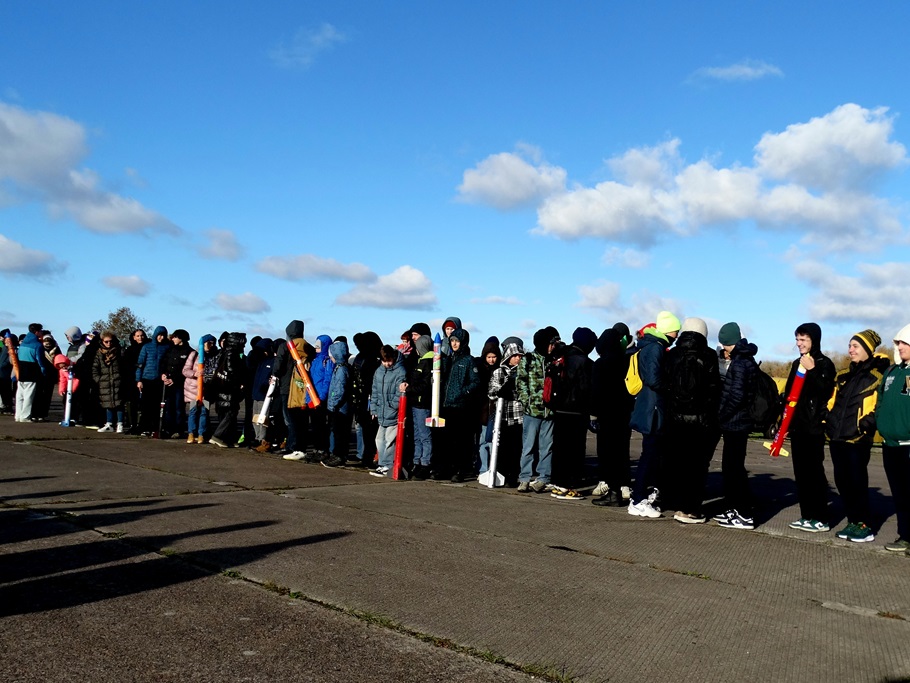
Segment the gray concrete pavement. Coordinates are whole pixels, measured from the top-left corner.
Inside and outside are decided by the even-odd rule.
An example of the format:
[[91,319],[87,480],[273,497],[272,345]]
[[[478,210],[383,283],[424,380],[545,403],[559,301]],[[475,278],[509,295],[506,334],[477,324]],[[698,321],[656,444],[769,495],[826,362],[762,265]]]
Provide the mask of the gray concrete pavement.
[[[233,450],[3,421],[0,448],[0,672],[3,680],[338,680],[518,680],[525,674],[487,661],[495,654],[516,665],[579,681],[741,681],[910,681],[910,558],[886,553],[881,547],[896,536],[879,457],[869,466],[874,505],[881,527],[871,544],[849,544],[829,534],[809,535],[786,527],[797,516],[789,461],[771,459],[752,443],[748,462],[760,502],[755,533],[631,517],[624,511],[477,485],[381,480],[354,469],[334,470]],[[708,494],[719,492],[719,462],[714,463]]]

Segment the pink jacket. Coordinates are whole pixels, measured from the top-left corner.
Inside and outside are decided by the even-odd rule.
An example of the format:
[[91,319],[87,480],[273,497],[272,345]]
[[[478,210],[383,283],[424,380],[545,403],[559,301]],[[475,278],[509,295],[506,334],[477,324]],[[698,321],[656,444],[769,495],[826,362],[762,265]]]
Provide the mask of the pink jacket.
[[[58,392],[62,397],[66,394],[69,375],[68,368],[73,364],[71,360],[62,354],[57,354],[54,358],[54,363],[58,370],[59,379],[58,384]],[[78,390],[79,380],[73,377],[73,394]]]

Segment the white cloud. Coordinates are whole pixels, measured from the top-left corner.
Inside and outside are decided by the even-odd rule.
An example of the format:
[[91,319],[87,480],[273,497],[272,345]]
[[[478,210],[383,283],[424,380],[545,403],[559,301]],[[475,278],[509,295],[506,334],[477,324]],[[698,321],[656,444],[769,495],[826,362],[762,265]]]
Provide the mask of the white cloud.
[[566,182],[566,171],[561,168],[537,161],[535,148],[522,144],[518,149],[526,156],[531,156],[534,163],[530,163],[518,153],[502,153],[491,155],[477,164],[476,168],[466,170],[463,175],[463,182],[458,188],[460,199],[465,202],[487,204],[503,210],[534,204],[543,198],[563,190]]
[[746,59],[740,62],[726,66],[714,67],[703,67],[697,70],[690,76],[689,80],[751,81],[771,76],[776,77],[783,77],[783,72],[779,67],[757,60]]
[[208,245],[199,248],[199,254],[205,258],[233,261],[239,260],[242,254],[242,249],[236,238],[236,235],[232,231],[228,230],[212,228],[203,232],[208,239]]
[[622,249],[618,247],[611,247],[603,254],[602,261],[605,265],[614,266],[612,265],[633,269],[646,268],[650,261],[650,256],[645,252],[639,251],[632,249]]
[[0,181],[10,181],[6,192],[22,200],[43,202],[54,217],[72,219],[90,231],[107,234],[155,231],[176,234],[181,230],[165,217],[145,207],[137,200],[104,190],[97,174],[91,170],[75,168],[88,153],[83,126],[69,118],[46,112],[32,112],[16,106],[0,103]]
[[508,305],[517,306],[524,305],[524,302],[513,296],[505,296],[493,295],[488,297],[474,298],[470,300],[470,304],[483,305]]
[[102,279],[102,283],[107,287],[118,290],[124,296],[128,296],[145,297],[151,290],[151,285],[140,277],[135,275],[128,276],[109,276]]
[[[590,237],[647,247],[671,236],[689,236],[707,227],[731,226],[750,221],[764,229],[793,231],[802,235],[802,242],[826,251],[875,249],[885,242],[901,241],[904,231],[896,205],[868,191],[873,181],[908,161],[905,146],[891,141],[892,122],[884,109],[867,110],[855,105],[843,105],[824,117],[789,127],[783,134],[765,134],[757,145],[753,166],[718,167],[707,158],[687,165],[679,154],[679,140],[673,139],[656,146],[633,149],[606,161],[615,178],[589,187],[581,186],[540,199],[535,232],[566,240]],[[502,195],[492,195],[491,200],[502,200]]]
[[258,262],[255,266],[256,270],[277,278],[291,281],[310,280],[337,280],[355,282],[370,282],[376,280],[376,274],[364,264],[358,263],[344,264],[334,259],[321,257],[311,254],[303,254],[289,257],[278,256],[266,257]]
[[893,118],[887,115],[887,108],[867,109],[848,102],[822,117],[812,118],[809,122],[789,125],[782,133],[765,133],[756,146],[756,169],[767,178],[794,182],[812,188],[820,188],[824,190],[859,189],[867,187],[885,172],[906,163],[908,150],[901,144],[890,140],[893,130]]
[[299,28],[289,45],[281,43],[269,52],[269,56],[276,65],[285,68],[297,68],[306,69],[312,65],[318,55],[331,49],[336,45],[346,42],[348,37],[336,29],[332,24],[324,23],[317,28]]
[[245,313],[263,313],[271,310],[271,306],[262,298],[252,293],[248,292],[240,295],[232,295],[220,293],[216,296],[214,301],[215,305],[224,310]]
[[26,248],[21,244],[0,234],[0,272],[7,274],[15,274],[33,276],[43,276],[50,275],[65,269],[66,265],[57,261],[53,255],[47,252]]
[[432,283],[423,272],[408,265],[404,265],[387,275],[380,276],[375,282],[360,284],[335,299],[338,305],[371,307],[387,309],[407,309],[424,310],[434,307],[437,302]]
[[600,281],[593,285],[582,285],[577,288],[581,298],[574,306],[583,308],[604,309],[609,311],[616,310],[620,305],[621,286],[617,283],[605,281]]
[[829,265],[814,261],[804,261],[793,267],[797,277],[818,290],[809,300],[809,310],[812,317],[823,321],[840,322],[854,322],[862,326],[886,324],[897,329],[906,323],[906,303],[910,298],[910,264],[901,262],[890,262],[878,264],[859,263],[856,267],[859,274],[855,276],[841,274]]

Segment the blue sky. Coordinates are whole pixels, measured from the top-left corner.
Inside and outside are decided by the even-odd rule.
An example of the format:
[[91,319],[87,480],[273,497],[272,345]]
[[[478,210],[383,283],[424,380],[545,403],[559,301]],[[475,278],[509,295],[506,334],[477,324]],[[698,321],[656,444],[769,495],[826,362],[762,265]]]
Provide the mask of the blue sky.
[[305,320],[307,338],[374,330],[391,343],[414,322],[461,317],[478,352],[487,335],[530,337],[537,328],[554,324],[567,339],[578,325],[601,331],[620,319],[639,328],[663,309],[707,320],[712,344],[720,324],[736,319],[765,359],[794,356],[793,329],[809,319],[822,324],[826,349],[845,350],[850,334],[872,326],[887,340],[909,321],[903,305],[910,293],[909,188],[908,3],[568,3],[179,2],[0,4],[0,319],[0,325],[20,329],[37,319],[58,334],[73,323],[84,327],[124,304],[154,325],[186,328],[193,337],[226,329],[275,336],[295,317]]

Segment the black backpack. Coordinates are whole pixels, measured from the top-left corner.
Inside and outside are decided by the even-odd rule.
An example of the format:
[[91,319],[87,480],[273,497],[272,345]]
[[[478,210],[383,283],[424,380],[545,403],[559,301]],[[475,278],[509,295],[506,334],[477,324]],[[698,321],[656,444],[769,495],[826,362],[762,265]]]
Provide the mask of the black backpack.
[[775,380],[757,366],[753,379],[754,385],[754,396],[748,412],[750,418],[753,422],[753,430],[764,433],[775,423],[781,414],[782,404],[782,399]]
[[677,358],[676,362],[670,366],[669,387],[668,395],[670,406],[669,414],[672,420],[688,424],[702,424],[709,410],[709,387],[710,379],[705,358],[696,350],[685,350]]
[[565,379],[565,362],[563,357],[559,357],[547,364],[545,371],[543,394],[543,404],[552,409],[557,407],[563,398]]

